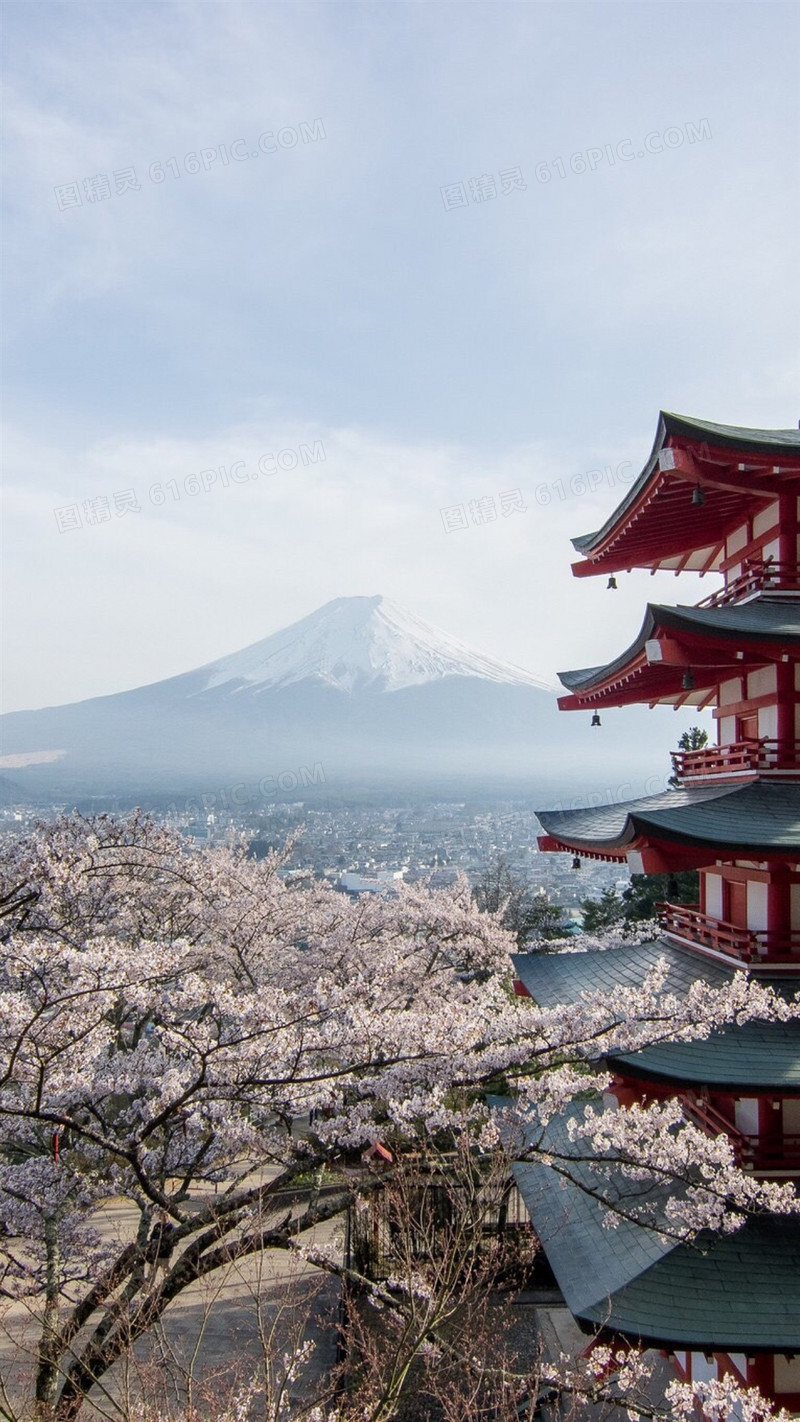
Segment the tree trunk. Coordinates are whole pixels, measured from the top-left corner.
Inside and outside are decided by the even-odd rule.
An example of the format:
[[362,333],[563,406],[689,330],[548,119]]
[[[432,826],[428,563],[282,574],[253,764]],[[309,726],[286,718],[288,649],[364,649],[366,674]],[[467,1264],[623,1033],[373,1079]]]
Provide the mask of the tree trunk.
[[57,1219],[48,1216],[44,1225],[44,1238],[46,1254],[45,1298],[40,1342],[38,1352],[38,1366],[36,1380],[36,1417],[43,1422],[48,1422],[53,1417],[58,1383],[58,1349],[57,1345],[59,1316],[58,1302],[60,1289],[59,1276],[61,1260]]

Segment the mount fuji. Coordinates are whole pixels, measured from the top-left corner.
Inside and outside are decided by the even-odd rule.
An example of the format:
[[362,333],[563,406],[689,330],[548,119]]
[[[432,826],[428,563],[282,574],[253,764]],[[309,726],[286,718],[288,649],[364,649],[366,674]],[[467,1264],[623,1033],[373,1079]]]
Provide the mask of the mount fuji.
[[[538,790],[565,785],[565,761],[570,783],[595,786],[598,742],[558,711],[553,690],[530,673],[475,650],[428,625],[382,596],[338,598],[280,632],[199,668],[141,688],[58,707],[9,714],[2,718],[2,767],[31,798],[198,792],[238,782],[321,783],[330,786],[482,785],[495,781],[535,784]],[[630,756],[630,721],[622,741]]]
[[529,685],[545,691],[552,689],[522,670],[486,656],[430,626],[382,596],[338,598],[280,632],[200,670],[210,672],[207,689],[233,684],[234,689],[274,689],[308,681],[349,693],[367,690],[393,692],[453,677],[478,678],[503,685]]

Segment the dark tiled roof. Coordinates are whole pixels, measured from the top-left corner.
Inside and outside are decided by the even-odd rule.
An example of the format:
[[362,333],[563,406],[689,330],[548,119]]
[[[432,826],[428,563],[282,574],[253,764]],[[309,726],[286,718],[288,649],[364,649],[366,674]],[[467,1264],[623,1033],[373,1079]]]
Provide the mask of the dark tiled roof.
[[[610,1063],[645,1079],[726,1089],[800,1091],[800,1020],[785,1023],[753,1021],[720,1029],[703,1041],[658,1043],[633,1053],[615,1054]],[[549,1007],[577,1001],[585,993],[624,993],[625,989],[638,987],[659,959],[665,959],[668,968],[664,990],[681,996],[698,979],[719,988],[732,980],[735,969],[664,939],[651,943],[583,953],[535,953],[514,955],[512,960],[516,976],[539,1004]],[[758,979],[784,995],[793,995],[800,985],[785,979],[766,980],[761,974]]]
[[789,453],[800,454],[800,432],[799,428],[776,429],[758,429],[724,425],[663,411],[661,415],[666,434],[686,437],[708,442],[718,446],[763,453]]
[[685,628],[690,631],[708,631],[711,635],[739,640],[752,636],[760,640],[780,641],[800,638],[800,601],[777,598],[765,594],[745,603],[711,607],[652,605],[658,621],[672,628]]
[[800,639],[800,603],[762,597],[744,604],[705,608],[648,604],[642,627],[635,641],[619,656],[603,666],[568,671],[558,674],[562,684],[570,691],[584,690],[607,679],[623,669],[643,651],[646,641],[652,638],[658,628],[695,633],[707,633],[714,639],[730,639],[738,643],[749,640],[784,643]]
[[[567,1119],[581,1110],[578,1106],[548,1127],[543,1145],[563,1158],[560,1172],[540,1162],[518,1162],[513,1167],[517,1184],[569,1308],[588,1328],[604,1327],[647,1342],[695,1349],[793,1351],[800,1349],[800,1218],[754,1218],[730,1236],[703,1232],[693,1243],[679,1243],[659,1233],[666,1221],[666,1204],[675,1187],[647,1186],[579,1159],[567,1136]],[[617,1216],[616,1227],[608,1227],[609,1208],[588,1191],[597,1192],[648,1223]]]
[[800,1022],[795,1020],[787,1023],[754,1021],[721,1029],[705,1040],[685,1043],[662,1043],[632,1054],[621,1054],[613,1059],[616,1064],[645,1079],[742,1091],[751,1094],[755,1091],[800,1091]]
[[734,848],[756,852],[771,849],[800,852],[800,785],[772,782],[755,782],[742,785],[730,784],[687,787],[615,805],[565,811],[537,810],[537,815],[547,834],[578,849],[582,845],[599,849],[622,848],[640,836],[673,840],[688,844],[719,846],[720,854]]
[[739,1232],[723,1237],[701,1237],[694,1246],[679,1246],[652,1270],[638,1277],[613,1297],[616,1328],[637,1337],[668,1340],[675,1347],[690,1346],[694,1340],[702,1340],[709,1349],[735,1350],[795,1351],[800,1343],[800,1221],[776,1219],[750,1220]]
[[[648,1228],[621,1217],[613,1230],[602,1223],[608,1211],[582,1186],[598,1188],[599,1176],[572,1164],[568,1169],[582,1182],[579,1187],[550,1167],[537,1162],[513,1164],[513,1173],[538,1237],[554,1271],[568,1307],[577,1316],[592,1318],[609,1297],[671,1251],[673,1242]],[[619,1193],[604,1185],[608,1191],[619,1203]]]
[[722,986],[732,981],[733,971],[726,964],[700,956],[687,948],[661,939],[650,943],[626,945],[598,951],[553,953],[539,952],[511,955],[516,975],[539,1004],[546,1007],[577,1001],[583,993],[617,992],[628,987],[639,987],[647,973],[662,959],[668,964],[665,991],[681,994],[686,992],[695,981],[701,980],[713,986]]
[[621,520],[625,511],[635,503],[657,469],[659,453],[670,435],[746,452],[794,457],[800,454],[800,433],[797,429],[775,430],[760,430],[741,427],[719,425],[676,415],[669,412],[661,412],[654,444],[647,462],[625,497],[600,530],[572,539],[574,548],[581,553],[590,553],[613,529]]

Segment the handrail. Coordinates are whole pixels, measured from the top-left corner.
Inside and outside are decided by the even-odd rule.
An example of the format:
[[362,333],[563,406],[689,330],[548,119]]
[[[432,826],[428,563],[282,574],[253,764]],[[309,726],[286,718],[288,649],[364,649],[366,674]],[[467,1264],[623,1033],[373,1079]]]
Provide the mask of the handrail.
[[753,934],[750,930],[741,928],[722,920],[715,919],[700,911],[699,905],[677,904],[663,902],[656,905],[664,929],[706,947],[736,956],[748,962],[757,952]]
[[800,565],[791,562],[768,559],[746,561],[743,572],[697,604],[700,608],[724,605],[760,593],[781,592],[800,592]]
[[775,738],[762,738],[731,742],[718,746],[709,746],[687,751],[675,751],[671,753],[675,775],[681,780],[705,777],[712,775],[733,775],[766,773],[784,771],[800,771],[800,755],[795,740],[782,741]]
[[696,1097],[692,1092],[683,1098],[683,1106],[690,1118],[712,1136],[726,1135],[731,1143],[736,1163],[741,1167],[762,1170],[800,1170],[800,1134],[786,1133],[776,1137],[769,1137],[743,1132],[710,1103]]
[[739,926],[702,912],[697,905],[663,902],[656,905],[660,921],[665,932],[748,963],[753,962],[800,965],[800,929],[778,930],[755,930]]

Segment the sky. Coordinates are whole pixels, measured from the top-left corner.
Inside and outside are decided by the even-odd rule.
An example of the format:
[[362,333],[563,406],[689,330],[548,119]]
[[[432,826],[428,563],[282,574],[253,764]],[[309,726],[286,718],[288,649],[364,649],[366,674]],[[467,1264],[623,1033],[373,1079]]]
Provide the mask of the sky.
[[513,3],[454,0],[285,3],[8,0],[5,7],[4,486],[3,709],[54,705],[134,687],[185,671],[258,640],[338,596],[384,594],[450,634],[554,682],[559,669],[602,663],[634,639],[646,600],[692,602],[710,589],[693,578],[631,573],[610,593],[601,581],[572,578],[570,538],[600,526],[648,457],[660,407],[724,423],[773,428],[798,424],[798,62],[800,7],[777,3]]

